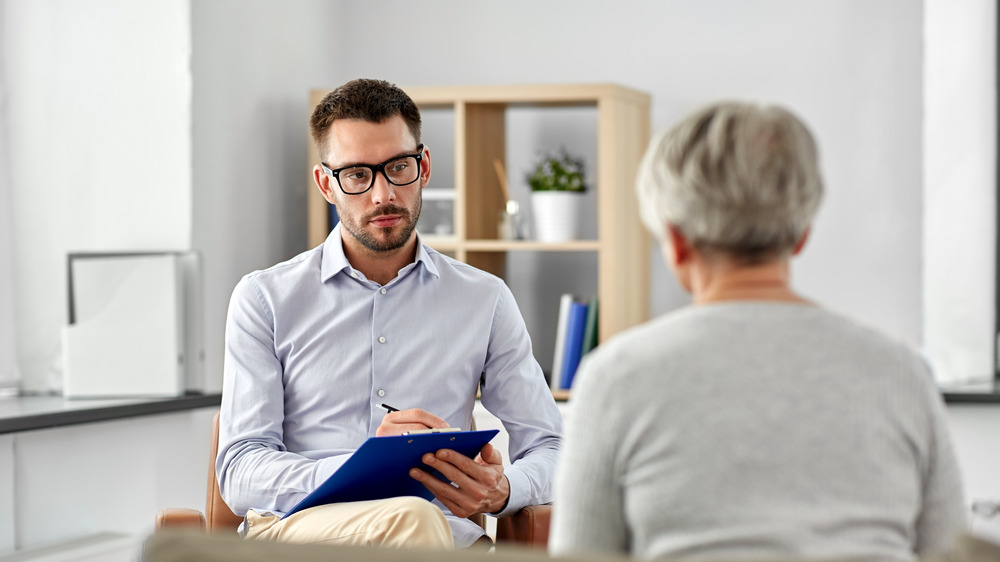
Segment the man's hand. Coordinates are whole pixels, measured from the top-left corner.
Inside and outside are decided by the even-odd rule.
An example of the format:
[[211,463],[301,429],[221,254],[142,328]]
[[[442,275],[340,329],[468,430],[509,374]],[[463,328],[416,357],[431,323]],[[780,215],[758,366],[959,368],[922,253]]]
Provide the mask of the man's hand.
[[419,409],[409,409],[387,413],[375,433],[377,437],[400,435],[406,432],[429,429],[441,429],[450,427],[447,421],[426,411]]
[[496,513],[506,507],[510,492],[508,479],[503,475],[502,456],[491,444],[486,444],[474,460],[452,450],[442,449],[433,454],[425,454],[422,459],[425,464],[441,472],[450,482],[445,482],[422,470],[414,468],[410,472],[411,476],[422,483],[457,517],[466,517],[478,513]]

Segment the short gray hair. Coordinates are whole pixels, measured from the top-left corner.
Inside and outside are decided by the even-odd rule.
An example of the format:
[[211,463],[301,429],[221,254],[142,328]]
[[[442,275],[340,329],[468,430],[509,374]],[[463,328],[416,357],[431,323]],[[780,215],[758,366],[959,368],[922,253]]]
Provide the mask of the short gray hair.
[[651,142],[640,167],[637,188],[642,218],[648,229],[660,240],[664,239],[668,223],[679,229],[695,248],[707,253],[720,253],[750,263],[788,257],[807,230],[819,205],[823,190],[815,141],[806,126],[790,112],[778,107],[762,107],[750,104],[728,102],[715,104],[696,112]]

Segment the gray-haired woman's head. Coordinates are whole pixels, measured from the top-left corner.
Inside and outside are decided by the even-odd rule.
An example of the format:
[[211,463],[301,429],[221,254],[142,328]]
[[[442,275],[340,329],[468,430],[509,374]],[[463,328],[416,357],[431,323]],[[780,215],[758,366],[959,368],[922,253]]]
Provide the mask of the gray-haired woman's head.
[[641,164],[637,185],[641,214],[648,229],[662,241],[669,223],[679,230],[696,249],[707,254],[722,254],[743,262],[752,263],[788,257],[805,234],[817,210],[823,191],[815,142],[805,125],[787,110],[742,103],[718,103],[698,111],[652,141]]

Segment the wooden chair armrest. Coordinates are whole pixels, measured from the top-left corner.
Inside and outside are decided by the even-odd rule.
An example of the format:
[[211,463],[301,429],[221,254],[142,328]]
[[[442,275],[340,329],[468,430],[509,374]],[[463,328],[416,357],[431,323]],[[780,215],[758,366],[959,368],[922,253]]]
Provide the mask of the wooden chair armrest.
[[155,529],[157,531],[168,528],[173,529],[177,528],[192,527],[202,530],[207,528],[205,516],[199,511],[193,509],[179,508],[167,508],[158,510],[155,521]]
[[551,515],[551,504],[545,504],[525,507],[509,517],[498,518],[496,533],[497,543],[515,543],[527,547],[543,549],[547,548]]

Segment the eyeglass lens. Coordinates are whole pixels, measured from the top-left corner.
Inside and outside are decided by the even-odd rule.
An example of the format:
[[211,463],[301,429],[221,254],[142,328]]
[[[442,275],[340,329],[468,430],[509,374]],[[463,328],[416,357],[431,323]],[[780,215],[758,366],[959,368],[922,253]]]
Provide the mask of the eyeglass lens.
[[376,168],[381,168],[388,181],[396,185],[406,185],[415,181],[418,177],[420,169],[416,156],[404,156],[375,167],[361,166],[343,169],[339,172],[338,177],[341,186],[347,193],[358,193],[366,191],[373,183],[373,175]]

